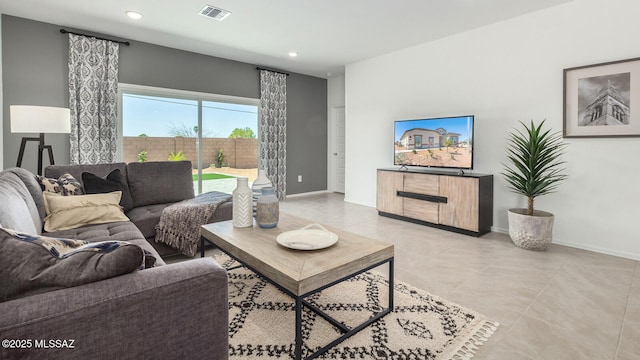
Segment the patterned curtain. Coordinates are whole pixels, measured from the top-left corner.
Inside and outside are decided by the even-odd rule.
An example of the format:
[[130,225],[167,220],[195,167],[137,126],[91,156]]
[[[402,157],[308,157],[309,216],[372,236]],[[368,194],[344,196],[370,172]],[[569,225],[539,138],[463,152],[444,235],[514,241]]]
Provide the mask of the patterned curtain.
[[116,127],[117,113],[116,109],[117,99],[119,44],[112,42],[88,37],[69,34],[69,83],[71,123],[70,146],[70,158],[72,164],[88,164],[111,163],[116,161]]
[[260,147],[259,160],[260,166],[265,170],[267,177],[271,180],[277,196],[280,200],[284,200],[286,196],[286,114],[287,110],[286,103],[286,74],[278,73],[266,70],[260,70],[260,81],[261,85],[259,143]]

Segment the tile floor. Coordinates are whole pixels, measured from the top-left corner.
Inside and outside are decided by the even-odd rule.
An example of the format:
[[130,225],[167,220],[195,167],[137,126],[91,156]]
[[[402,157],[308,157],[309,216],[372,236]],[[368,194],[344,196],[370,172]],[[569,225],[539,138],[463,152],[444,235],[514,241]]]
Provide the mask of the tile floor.
[[363,235],[392,242],[395,246],[395,277],[400,280],[477,311],[501,324],[498,330],[478,352],[476,359],[640,359],[640,266],[637,261],[556,245],[543,252],[534,252],[516,248],[506,234],[492,233],[476,238],[379,216],[375,209],[345,202],[341,194],[325,193],[288,198],[280,204],[280,210]]

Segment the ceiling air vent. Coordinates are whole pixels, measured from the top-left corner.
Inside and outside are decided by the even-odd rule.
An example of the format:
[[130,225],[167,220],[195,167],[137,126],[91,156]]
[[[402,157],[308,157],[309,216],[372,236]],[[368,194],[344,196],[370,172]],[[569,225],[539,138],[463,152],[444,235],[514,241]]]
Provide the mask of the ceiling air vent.
[[231,14],[229,11],[209,5],[206,5],[200,12],[199,14],[213,19],[216,20],[220,21],[224,20],[227,16]]

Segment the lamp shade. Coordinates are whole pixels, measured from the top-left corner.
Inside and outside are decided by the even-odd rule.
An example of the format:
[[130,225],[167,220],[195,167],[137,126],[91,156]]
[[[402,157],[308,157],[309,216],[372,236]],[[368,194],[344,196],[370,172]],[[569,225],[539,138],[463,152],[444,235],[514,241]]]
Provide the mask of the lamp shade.
[[70,133],[70,109],[65,108],[40,106],[10,105],[11,133]]

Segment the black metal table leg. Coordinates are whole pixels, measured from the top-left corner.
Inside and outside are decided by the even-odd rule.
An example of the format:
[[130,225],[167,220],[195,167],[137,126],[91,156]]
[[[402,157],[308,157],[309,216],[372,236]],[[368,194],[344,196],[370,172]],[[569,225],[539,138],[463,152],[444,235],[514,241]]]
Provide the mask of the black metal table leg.
[[[306,357],[305,359],[315,359],[327,351],[393,311],[394,305],[394,259],[393,257],[355,272],[349,275],[307,293],[299,295],[294,294],[252,267],[245,264],[231,254],[226,254],[237,261],[245,267],[293,298],[295,302],[295,333],[294,356],[296,360],[302,360],[302,318],[303,308],[307,307],[336,327],[343,332],[343,335]],[[389,306],[359,325],[353,328],[344,325],[321,310],[304,300],[306,298],[325,289],[335,285],[345,280],[365,272],[386,263],[389,267],[389,279],[388,283],[389,287],[388,300]],[[202,238],[203,243],[210,240]],[[229,271],[237,267],[235,267],[227,270]]]
[[295,300],[295,360],[302,360],[302,298],[296,295]]
[[395,259],[391,258],[388,264],[389,268],[388,274],[389,276],[389,293],[388,297],[389,303],[389,310],[390,308],[392,312],[394,308],[394,260]]

